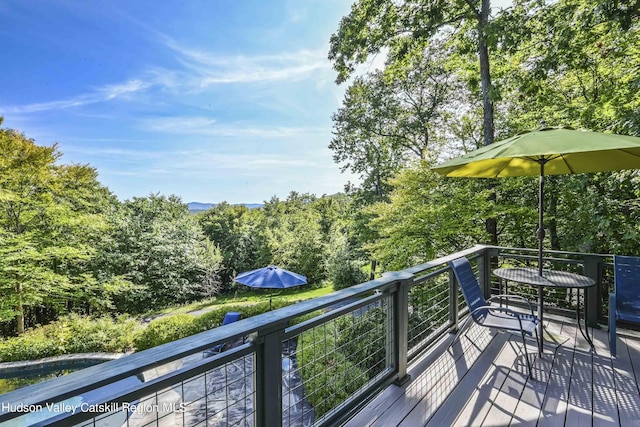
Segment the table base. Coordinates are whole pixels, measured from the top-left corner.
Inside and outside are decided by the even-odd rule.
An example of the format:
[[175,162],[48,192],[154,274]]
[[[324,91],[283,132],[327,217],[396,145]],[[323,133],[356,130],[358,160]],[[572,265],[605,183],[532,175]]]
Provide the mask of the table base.
[[[538,330],[539,341],[538,344],[538,352],[540,357],[544,355],[543,348],[544,342],[549,342],[556,343],[556,348],[569,340],[569,338],[563,338],[555,334],[553,334],[545,330],[543,326],[543,314],[541,309],[544,305],[543,296],[543,288],[539,286],[538,293],[538,316],[540,320],[540,324]],[[578,328],[581,334],[585,339],[591,348],[595,348],[593,342],[589,334],[588,327],[585,320],[585,325],[583,330],[580,313],[581,289],[577,287],[576,315]],[[508,280],[500,278],[500,293],[508,294]],[[587,309],[586,292],[583,296],[583,301],[584,319],[587,318]],[[503,281],[504,283],[504,293],[502,289]]]

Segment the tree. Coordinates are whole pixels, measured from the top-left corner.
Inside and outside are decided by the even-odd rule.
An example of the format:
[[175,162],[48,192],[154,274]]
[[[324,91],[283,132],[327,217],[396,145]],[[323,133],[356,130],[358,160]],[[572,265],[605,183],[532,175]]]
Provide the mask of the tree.
[[323,196],[311,202],[310,208],[319,214],[319,223],[326,252],[325,262],[326,266],[327,278],[332,282],[335,289],[351,286],[366,281],[367,277],[361,268],[367,263],[367,255],[359,238],[359,229],[361,225],[357,217],[360,211],[354,202],[353,198],[343,193],[329,196]]
[[[637,113],[640,103],[640,93],[634,89],[640,80],[640,47],[637,42],[640,35],[640,20],[637,14],[637,3],[627,1],[594,3],[580,0],[570,0],[546,4],[535,1],[519,1],[493,22],[495,34],[499,34],[494,72],[498,79],[503,100],[503,128],[510,134],[537,126],[542,118],[550,125],[565,125],[597,131],[640,135],[640,118]],[[551,248],[582,251],[630,253],[638,231],[633,221],[636,201],[639,194],[637,172],[617,172],[552,178],[548,180],[545,210],[547,214]]]
[[358,257],[360,251],[350,246],[347,235],[335,234],[329,243],[328,257],[327,262],[327,274],[328,278],[333,284],[333,288],[337,290],[352,286],[365,282],[368,278],[361,268],[366,264],[366,260]]
[[94,254],[94,248],[104,224],[101,215],[113,196],[98,183],[96,170],[85,165],[58,165],[57,161],[61,155],[56,146],[39,146],[19,132],[9,129],[0,129],[0,151],[4,154],[0,158],[0,286],[3,296],[0,302],[0,317],[3,321],[14,317],[18,334],[24,333],[26,319],[34,308],[47,305],[58,311],[65,310],[68,302],[84,299],[84,285],[88,278],[86,266]]
[[429,163],[423,162],[401,172],[393,181],[394,190],[388,203],[377,203],[367,209],[375,215],[371,226],[378,231],[380,238],[367,247],[387,270],[399,270],[451,252],[458,251],[480,242],[486,238],[482,218],[493,214],[492,205],[487,202],[486,190],[482,191],[482,184],[477,180],[456,179],[442,178],[429,169]]
[[502,77],[501,90],[504,96],[506,127],[517,131],[537,126],[542,118],[550,125],[561,124],[601,131],[640,135],[640,120],[637,111],[640,106],[640,94],[634,89],[640,77],[637,65],[640,60],[640,47],[637,42],[640,35],[640,20],[637,16],[626,25],[604,13],[606,9],[587,1],[571,0],[550,4],[543,7],[533,7],[527,2],[523,2],[495,21],[500,33],[510,38],[509,44],[517,45],[518,49],[503,49],[496,53],[500,56],[496,70]]
[[[494,102],[498,95],[492,83],[489,50],[490,46],[495,40],[495,36],[490,18],[490,0],[447,0],[425,1],[359,0],[352,7],[351,13],[342,19],[337,33],[331,35],[329,58],[338,74],[337,83],[345,82],[355,70],[356,65],[365,62],[371,55],[378,54],[384,49],[388,49],[387,67],[403,63],[409,57],[444,38],[450,37],[457,51],[457,56],[467,57],[473,50],[478,58],[478,68],[472,73],[466,74],[470,89],[475,89],[475,82],[480,81],[480,97],[482,101],[483,123],[483,144],[488,145],[494,142]],[[495,244],[497,240],[497,224],[495,218],[487,218],[484,223],[491,242]],[[495,193],[490,192],[488,196],[492,202],[496,199]],[[468,61],[459,61],[461,65]],[[489,189],[494,185],[489,182]]]
[[640,219],[637,207],[640,199],[640,171],[620,171],[622,172],[568,176],[558,177],[556,185],[557,202],[553,218],[557,227],[557,246],[564,250],[598,253],[611,253],[629,255],[637,255],[638,242],[640,241]]
[[259,254],[259,258],[262,265],[274,264],[286,269],[305,275],[310,283],[319,283],[326,278],[326,265],[327,251],[320,224],[321,216],[313,208],[316,197],[310,194],[292,192],[284,202],[275,197],[265,204],[259,228],[261,247]]
[[387,180],[402,167],[412,160],[436,159],[439,153],[447,123],[456,102],[453,95],[462,93],[464,88],[455,82],[452,71],[448,70],[445,61],[447,50],[444,43],[439,42],[406,59],[402,64],[396,64],[386,70],[367,74],[356,78],[345,94],[343,105],[333,117],[334,125],[334,137],[329,146],[334,152],[334,161],[345,164],[343,170],[349,169],[363,177],[365,189],[370,187],[378,197],[388,194],[389,188]]
[[121,204],[109,218],[109,238],[105,240],[100,252],[102,274],[113,277],[120,277],[135,285],[126,293],[118,297],[118,309],[124,311],[139,312],[172,304],[188,302],[201,297],[214,295],[221,289],[218,274],[222,260],[219,250],[204,235],[195,218],[189,214],[187,206],[176,196],[151,195],[144,198],[136,197]]
[[475,37],[475,43],[478,59],[484,115],[484,145],[492,143],[494,134],[493,111],[494,94],[491,79],[489,58],[490,14],[490,0],[447,0],[425,1],[360,0],[352,6],[351,13],[342,19],[337,33],[331,35],[329,58],[338,74],[337,83],[343,83],[354,72],[357,64],[365,62],[371,55],[378,54],[385,48],[389,50],[387,64],[400,62],[416,51],[420,52],[427,46],[442,36],[443,32],[456,31],[462,36],[470,34]]
[[260,210],[251,211],[245,206],[233,206],[224,202],[215,206],[211,209],[199,215],[198,220],[206,236],[220,249],[223,260],[223,266],[220,272],[221,280],[223,284],[231,283],[232,279],[239,273],[261,267],[257,264],[258,256],[258,249],[257,226]]

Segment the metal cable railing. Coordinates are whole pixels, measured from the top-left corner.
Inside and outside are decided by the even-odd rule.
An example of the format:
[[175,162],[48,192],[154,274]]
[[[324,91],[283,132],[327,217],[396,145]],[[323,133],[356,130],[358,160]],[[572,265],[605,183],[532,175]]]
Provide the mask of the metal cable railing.
[[[360,406],[393,382],[400,384],[407,379],[407,363],[457,326],[466,306],[447,265],[447,261],[463,256],[469,258],[486,295],[503,291],[490,272],[499,266],[526,265],[535,262],[535,250],[477,246],[325,296],[240,321],[0,396],[0,423],[13,419],[25,425],[125,425],[129,426],[182,425],[294,426],[335,425],[349,418]],[[589,275],[599,284],[593,291],[597,297],[589,299],[594,318],[603,319],[606,308],[605,303],[612,277],[609,256],[549,251],[546,255],[546,266]],[[549,292],[546,296],[550,309],[570,315],[577,302],[566,292]],[[212,356],[207,349],[224,342],[235,343],[230,350]],[[532,296],[535,289],[510,285],[508,291]]]

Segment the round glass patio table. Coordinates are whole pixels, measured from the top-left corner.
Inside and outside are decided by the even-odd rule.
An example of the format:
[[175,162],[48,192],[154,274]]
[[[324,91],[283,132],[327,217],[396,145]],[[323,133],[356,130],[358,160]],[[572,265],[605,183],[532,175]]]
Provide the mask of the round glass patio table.
[[500,268],[493,271],[493,274],[502,279],[515,282],[538,287],[538,305],[539,331],[539,355],[543,355],[543,310],[544,306],[543,289],[547,287],[570,289],[577,289],[577,300],[576,309],[577,321],[580,331],[592,348],[593,343],[590,337],[586,323],[587,315],[586,311],[587,307],[586,301],[583,303],[586,335],[583,330],[580,321],[580,291],[589,287],[595,286],[595,281],[591,278],[574,273],[544,269],[541,277],[537,268],[528,268],[519,267],[515,268]]

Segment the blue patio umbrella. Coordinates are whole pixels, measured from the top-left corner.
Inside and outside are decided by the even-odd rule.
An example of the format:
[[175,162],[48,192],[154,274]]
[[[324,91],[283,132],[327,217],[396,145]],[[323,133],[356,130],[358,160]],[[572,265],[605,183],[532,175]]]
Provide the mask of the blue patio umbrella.
[[[306,284],[308,279],[304,276],[275,266],[271,265],[266,267],[242,273],[237,276],[234,281],[253,288],[272,289],[282,289]],[[271,305],[271,295],[270,297],[270,307]]]

